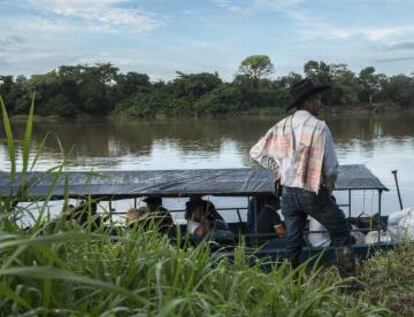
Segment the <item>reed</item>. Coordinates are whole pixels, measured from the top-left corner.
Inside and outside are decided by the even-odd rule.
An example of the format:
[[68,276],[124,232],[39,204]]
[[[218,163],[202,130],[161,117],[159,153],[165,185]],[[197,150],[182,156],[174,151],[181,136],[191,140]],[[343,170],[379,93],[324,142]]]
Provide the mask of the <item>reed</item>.
[[[103,233],[103,227],[93,233],[90,226],[81,228],[76,223],[64,220],[63,214],[53,221],[45,211],[51,198],[49,194],[40,202],[35,202],[27,208],[16,208],[14,197],[1,197],[0,210],[0,316],[23,316],[386,316],[392,314],[385,294],[383,298],[374,298],[374,288],[354,295],[344,294],[340,288],[342,284],[334,269],[321,268],[316,266],[310,269],[303,264],[293,276],[286,264],[272,265],[269,270],[263,270],[261,260],[247,259],[243,244],[236,248],[232,262],[220,253],[211,253],[208,243],[204,242],[197,246],[176,247],[165,237],[153,230],[143,231],[140,227],[125,236],[121,230],[114,236]],[[386,283],[393,283],[397,268],[390,264],[386,255],[379,255],[363,265],[364,279],[369,280],[375,266]],[[12,181],[16,179],[16,155],[12,131],[5,106],[1,100],[3,124],[5,128],[9,154]],[[24,172],[31,166],[29,159],[37,160],[40,152],[32,157],[30,144],[34,103],[28,118],[23,148]],[[27,215],[31,208],[40,208],[39,214],[31,231],[24,231],[14,221],[16,213]],[[26,177],[20,195],[24,195],[32,180]],[[58,175],[62,170],[62,165],[50,172]],[[410,263],[409,257],[404,257],[402,263]],[[404,277],[413,280],[412,274]]]

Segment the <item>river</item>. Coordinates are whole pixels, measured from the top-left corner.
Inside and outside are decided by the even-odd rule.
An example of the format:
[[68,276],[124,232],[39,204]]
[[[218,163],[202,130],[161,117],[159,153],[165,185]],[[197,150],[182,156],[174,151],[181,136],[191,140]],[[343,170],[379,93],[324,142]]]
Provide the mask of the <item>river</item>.
[[[36,165],[35,170],[45,170],[56,165],[61,161],[62,155],[59,145],[60,141],[67,156],[67,170],[129,170],[170,169],[227,168],[255,166],[255,163],[248,156],[249,149],[266,130],[274,123],[275,118],[256,118],[212,119],[187,119],[156,121],[115,121],[101,118],[89,119],[71,119],[41,120],[34,123],[32,139],[34,147],[38,146],[48,133],[48,140],[41,156]],[[411,169],[414,161],[414,115],[393,113],[380,115],[339,115],[325,118],[331,128],[335,141],[340,164],[365,164],[391,191],[384,194],[383,209],[385,213],[399,209],[393,176],[390,170],[397,169],[403,198],[404,207],[414,206],[414,173]],[[376,208],[377,198],[372,192],[360,192],[353,200],[353,212],[355,216],[363,211],[371,214]],[[16,140],[23,139],[25,121],[13,120],[13,126]],[[3,142],[0,146],[1,171],[8,171],[6,146]]]

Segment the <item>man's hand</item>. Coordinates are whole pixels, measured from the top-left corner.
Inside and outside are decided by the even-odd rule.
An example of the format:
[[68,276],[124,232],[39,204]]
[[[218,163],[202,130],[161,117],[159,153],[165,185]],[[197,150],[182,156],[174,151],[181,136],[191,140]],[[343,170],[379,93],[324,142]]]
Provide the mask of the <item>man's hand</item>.
[[282,239],[286,237],[286,230],[283,225],[284,224],[280,224],[275,226],[274,226],[276,233],[276,234],[279,238],[283,238]]

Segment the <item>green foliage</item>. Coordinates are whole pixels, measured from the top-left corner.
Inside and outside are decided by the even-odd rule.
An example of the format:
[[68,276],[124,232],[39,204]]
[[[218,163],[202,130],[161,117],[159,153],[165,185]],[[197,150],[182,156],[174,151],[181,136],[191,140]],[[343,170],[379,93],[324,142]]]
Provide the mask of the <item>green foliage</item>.
[[48,100],[48,108],[50,112],[50,113],[58,115],[64,117],[76,117],[78,110],[74,104],[70,102],[69,98],[67,96],[63,95],[57,95],[55,96],[54,96]]
[[381,89],[381,79],[386,76],[382,74],[375,74],[375,67],[366,67],[360,71],[358,79],[359,81],[359,99],[363,102],[369,102],[370,104],[374,101],[372,100]]
[[273,73],[274,67],[269,57],[265,55],[251,55],[244,59],[241,63],[239,70],[241,73],[246,75],[250,78],[254,80],[263,79],[267,77]]
[[184,97],[188,98],[192,101],[194,101],[202,96],[218,87],[222,82],[217,73],[213,74],[208,73],[188,74],[178,72],[176,73],[180,76],[171,83],[174,88],[174,95],[179,98]]
[[347,65],[341,64],[330,64],[332,83],[332,90],[330,94],[330,100],[328,100],[328,103],[334,105],[354,105],[358,103],[358,91],[354,88],[357,87],[357,80],[354,73],[347,68]]
[[322,61],[318,62],[313,60],[310,60],[304,64],[304,72],[306,76],[307,77],[312,79],[313,80],[324,83],[331,83],[332,77],[331,66]]
[[199,99],[195,105],[195,109],[196,113],[201,114],[220,114],[245,110],[246,106],[239,88],[232,85],[226,84],[214,89],[211,93],[206,95]]
[[379,94],[382,100],[386,101],[390,101],[394,103],[398,104],[404,107],[409,107],[414,105],[414,78],[404,75],[397,75],[383,81],[382,85],[383,87]]
[[125,115],[132,118],[154,118],[159,110],[163,108],[168,99],[163,96],[152,94],[141,93],[137,93],[129,98],[122,101],[118,104],[116,106],[115,112],[121,114]]
[[[31,96],[36,92],[36,114],[44,116],[55,115],[66,117],[73,117],[84,114],[93,116],[114,114],[138,118],[166,117],[249,113],[263,109],[284,108],[290,101],[288,90],[292,85],[302,79],[302,75],[292,72],[285,76],[273,78],[274,67],[269,57],[265,55],[251,55],[243,60],[235,77],[232,82],[223,82],[217,72],[211,73],[204,72],[191,74],[177,72],[177,78],[167,82],[151,82],[149,75],[136,72],[120,73],[118,68],[109,63],[89,65],[62,66],[57,69],[44,74],[34,75],[28,79],[23,76],[0,76],[0,92],[5,100],[10,114],[26,114],[29,110]],[[375,103],[406,107],[414,106],[414,80],[412,76],[400,75],[388,77],[383,74],[377,73],[374,67],[365,67],[357,74],[353,72],[344,64],[329,64],[323,61],[310,60],[304,64],[304,75],[316,81],[332,84],[332,90],[322,96],[323,103],[330,107],[345,105],[352,106]]]

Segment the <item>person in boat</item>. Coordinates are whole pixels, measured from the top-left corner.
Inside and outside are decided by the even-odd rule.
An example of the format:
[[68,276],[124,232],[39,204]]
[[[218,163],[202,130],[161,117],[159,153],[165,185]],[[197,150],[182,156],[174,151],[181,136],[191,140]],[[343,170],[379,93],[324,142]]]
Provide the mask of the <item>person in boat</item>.
[[[314,217],[309,216],[309,231],[307,239],[308,239],[309,243],[312,247],[326,247],[330,246],[332,241],[329,234],[328,230],[318,221]],[[357,226],[350,224],[351,234],[353,244],[365,244],[365,234],[361,232]]]
[[75,220],[81,227],[85,227],[90,226],[92,231],[96,230],[102,226],[105,220],[101,216],[97,214],[97,202],[93,201],[83,201],[76,207],[69,205],[66,212],[66,220]]
[[337,176],[338,168],[338,163],[330,130],[326,123],[318,118],[321,107],[321,92],[330,89],[329,85],[319,84],[307,78],[293,85],[289,91],[293,101],[287,108],[287,112],[295,108],[297,109],[275,124],[250,150],[251,157],[265,167],[272,170],[276,173],[278,182],[282,187],[282,210],[287,230],[287,237],[286,252],[292,267],[297,267],[300,263],[300,259],[303,243],[303,237],[308,214],[313,217],[326,227],[329,233],[334,247],[340,274],[344,277],[352,276],[356,274],[354,254],[349,226],[343,212],[331,197]]
[[162,198],[159,196],[149,196],[142,200],[146,203],[147,208],[152,220],[153,221],[157,222],[158,227],[160,233],[169,233],[174,226],[174,223],[172,217],[166,208],[162,207]]
[[143,225],[145,227],[146,223],[144,221],[148,218],[149,214],[148,208],[146,207],[141,207],[139,208],[132,208],[127,211],[125,225],[125,234],[127,235],[139,224]]
[[212,240],[219,241],[224,241],[233,240],[233,236],[227,224],[224,220],[218,219],[207,209],[204,201],[199,199],[195,199],[187,201],[186,206],[185,217],[187,221],[187,231],[190,236],[197,239],[203,239],[209,236]]
[[[200,202],[205,207],[203,207],[206,212],[208,216],[208,217],[219,220],[224,222],[224,221],[223,217],[219,214],[215,206],[211,201],[204,199],[203,199],[201,195],[191,195],[189,201],[192,202]],[[187,207],[186,209],[185,218],[187,221],[190,217],[187,213]]]
[[[284,239],[286,236],[286,231],[283,224],[280,216],[278,213],[278,209],[280,209],[280,199],[276,195],[272,194],[267,197],[267,198],[263,207],[260,211],[258,215],[257,222],[257,234],[259,234],[258,241],[260,243],[267,242],[268,244],[272,244],[271,240],[276,239]],[[260,237],[260,235],[265,235],[267,236]]]

